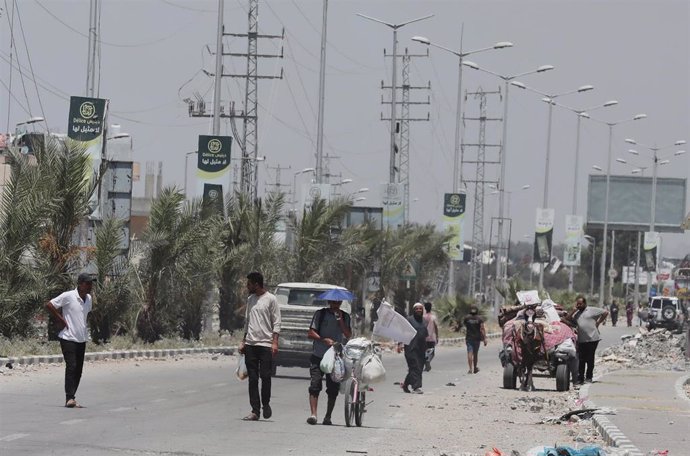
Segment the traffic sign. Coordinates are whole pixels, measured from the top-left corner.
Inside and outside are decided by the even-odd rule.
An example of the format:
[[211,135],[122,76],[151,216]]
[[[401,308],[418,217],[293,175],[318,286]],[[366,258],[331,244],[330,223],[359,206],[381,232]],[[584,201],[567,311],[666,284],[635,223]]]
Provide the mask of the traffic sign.
[[617,278],[618,274],[616,269],[612,268],[608,270],[608,276],[610,279],[614,279]]

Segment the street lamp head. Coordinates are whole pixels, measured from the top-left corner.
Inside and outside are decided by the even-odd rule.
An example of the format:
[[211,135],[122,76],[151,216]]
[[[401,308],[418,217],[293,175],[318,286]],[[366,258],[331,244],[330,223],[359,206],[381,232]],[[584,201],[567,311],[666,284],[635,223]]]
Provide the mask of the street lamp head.
[[636,145],[637,143],[634,139],[628,138],[627,139],[626,137],[625,142],[631,144]]
[[616,162],[622,163],[623,164],[627,164],[627,161],[625,159],[621,158],[616,158]]
[[479,66],[475,63],[471,61],[463,61],[462,64],[473,69],[478,70],[479,68]]
[[504,48],[513,47],[513,43],[512,42],[502,41],[503,42],[498,42],[492,47],[495,49],[500,49]]
[[667,159],[665,160],[663,160],[658,163],[660,165],[664,165],[669,163],[671,162]]
[[340,184],[345,184],[353,182],[353,179],[347,178],[342,180],[341,179]]
[[679,156],[685,154],[686,151],[684,150],[679,150],[674,153],[674,156]]
[[354,201],[355,202],[365,201],[366,199],[366,197],[357,197],[359,198],[355,198]]
[[639,156],[639,152],[638,151],[633,149],[629,149],[628,152],[633,155]]
[[316,170],[312,167],[308,167],[310,168],[305,168],[298,172],[299,173],[301,173],[312,172]]
[[589,119],[590,117],[590,115],[589,114],[585,112],[582,112],[578,114],[580,117]]
[[603,107],[607,107],[614,106],[618,104],[618,101],[616,100],[612,100],[605,102],[603,105]]
[[522,186],[522,189],[525,190],[530,188],[531,186],[528,184],[526,184]]
[[431,41],[427,38],[422,36],[414,36],[410,39],[413,41],[421,43],[426,45],[430,45]]
[[577,89],[578,94],[579,93],[580,93],[592,90],[595,88],[591,85],[584,85]]
[[369,188],[365,187],[359,189],[355,192],[353,193],[364,193],[369,191]]
[[601,172],[602,171],[604,170],[599,166],[597,165],[593,165],[592,168],[593,169]]
[[632,175],[633,174],[638,174],[642,172],[642,169],[638,168],[631,170]]
[[522,83],[518,81],[512,81],[510,84],[514,86],[522,89],[526,89],[526,86]]
[[686,141],[684,140],[679,140],[674,143],[675,146],[685,145],[686,143]]
[[634,116],[632,120],[639,120],[643,119],[647,117],[647,115],[643,113],[642,113]]
[[554,66],[550,65],[541,65],[537,70],[538,74],[539,73],[547,71],[555,69],[554,68]]

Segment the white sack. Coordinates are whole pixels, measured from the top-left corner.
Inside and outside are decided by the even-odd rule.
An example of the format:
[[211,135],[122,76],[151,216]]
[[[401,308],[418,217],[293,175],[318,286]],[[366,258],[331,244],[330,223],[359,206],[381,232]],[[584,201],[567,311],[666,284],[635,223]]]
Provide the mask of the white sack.
[[396,312],[392,306],[386,302],[382,302],[377,312],[378,319],[375,323],[372,335],[389,338],[397,342],[401,342],[405,344],[409,344],[416,334],[416,330],[414,328],[405,317]]
[[335,363],[335,349],[331,346],[326,352],[323,357],[320,363],[320,367],[321,371],[325,374],[329,374],[333,371]]

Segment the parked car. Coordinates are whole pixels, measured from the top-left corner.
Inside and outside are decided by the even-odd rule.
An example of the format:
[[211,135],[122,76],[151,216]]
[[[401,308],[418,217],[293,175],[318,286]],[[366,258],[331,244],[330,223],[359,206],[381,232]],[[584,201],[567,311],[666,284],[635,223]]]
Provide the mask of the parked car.
[[649,305],[649,312],[647,318],[647,325],[649,329],[653,329],[657,327],[662,327],[671,330],[681,330],[685,321],[685,313],[681,307],[681,304],[677,297],[667,297],[657,296],[650,298]]
[[[281,312],[281,331],[279,339],[279,351],[274,363],[274,375],[277,366],[292,367],[309,367],[309,362],[312,351],[313,343],[307,336],[310,324],[315,311],[329,305],[326,301],[317,299],[317,296],[330,289],[346,289],[335,285],[319,283],[282,283],[276,286],[275,293]],[[350,301],[343,301],[341,309],[352,316]]]

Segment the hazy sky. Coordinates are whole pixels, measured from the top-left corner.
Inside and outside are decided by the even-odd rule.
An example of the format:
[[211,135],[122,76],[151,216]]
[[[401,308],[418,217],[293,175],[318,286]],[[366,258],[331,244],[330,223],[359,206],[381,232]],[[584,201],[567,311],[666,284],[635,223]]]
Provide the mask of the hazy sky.
[[[649,118],[614,128],[613,156],[633,159],[623,138],[661,146],[690,137],[689,2],[665,0],[629,1],[352,1],[332,0],[329,5],[324,151],[332,157],[329,171],[354,180],[343,190],[371,189],[362,205],[380,205],[379,184],[388,180],[389,123],[380,120],[382,111],[387,118],[389,106],[381,104],[381,79],[390,84],[391,58],[384,59],[383,49],[392,50],[392,30],[354,15],[360,13],[396,23],[433,13],[433,18],[401,28],[398,35],[400,52],[425,53],[425,47],[409,39],[416,34],[453,49],[460,49],[460,28],[464,24],[463,50],[487,47],[498,41],[512,41],[515,47],[467,57],[481,66],[502,74],[522,73],[548,63],[557,69],[518,80],[546,93],[561,93],[592,83],[595,91],[562,97],[559,101],[581,110],[615,98],[620,105],[591,114],[605,121],[617,121],[645,112]],[[197,150],[197,135],[210,133],[210,120],[188,118],[187,105],[180,100],[197,92],[212,100],[212,80],[200,73],[202,68],[213,71],[213,57],[204,50],[207,44],[215,48],[217,1],[165,0],[128,1],[102,0],[100,97],[110,99],[110,124],[117,123],[134,138],[136,162],[163,161],[165,184],[183,186],[185,152]],[[286,58],[260,61],[260,74],[279,74],[282,66],[285,78],[259,82],[259,155],[268,157],[259,167],[260,195],[266,182],[275,183],[275,166],[292,167],[281,172],[281,183],[292,185],[294,172],[315,165],[316,122],[322,1],[262,0],[259,4],[259,32],[278,35],[285,26],[286,40],[259,40],[259,53],[277,53],[282,45]],[[27,71],[12,73],[12,95],[8,105],[11,0],[5,1],[0,22],[0,130],[34,116],[45,116],[51,131],[66,131],[69,96],[85,94],[89,0],[23,0],[16,2],[13,55]],[[430,116],[430,122],[414,122],[411,127],[411,200],[412,221],[441,221],[443,193],[451,191],[458,60],[452,54],[432,48],[429,58],[413,59],[410,73],[412,85],[431,83],[431,106],[412,106],[412,117]],[[535,210],[542,202],[548,106],[535,94],[513,87],[509,97],[507,183],[515,241],[533,233]],[[564,217],[571,209],[576,123],[575,114],[555,108],[553,118],[549,206],[556,208],[556,242],[563,239]],[[583,120],[578,212],[585,214],[587,177],[594,165],[606,166],[608,127]],[[247,33],[246,1],[225,0],[225,32]],[[463,90],[504,90],[499,79],[465,67]],[[690,254],[690,235],[664,235],[664,254]],[[659,176],[688,177],[690,152],[659,168]],[[223,100],[235,100],[239,109],[245,97],[241,80],[223,81]],[[246,52],[246,38],[224,38],[226,51]],[[245,59],[225,58],[226,72],[245,72]],[[502,116],[502,102],[491,96],[487,108],[490,115]],[[485,215],[497,214],[496,196],[487,191]],[[500,126],[487,127],[487,143],[500,142]],[[473,190],[470,186],[466,240],[470,239]],[[613,163],[612,174],[629,174],[633,166]],[[475,142],[477,130],[468,123],[465,140]],[[468,114],[477,109],[475,99],[465,101]],[[645,157],[636,161],[646,167],[652,160]],[[231,134],[229,124],[222,124],[223,134]],[[135,194],[143,194],[143,184],[137,184]],[[309,175],[300,175],[297,184],[306,182]],[[33,84],[30,63],[39,86]]]

